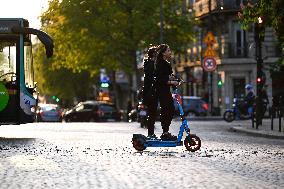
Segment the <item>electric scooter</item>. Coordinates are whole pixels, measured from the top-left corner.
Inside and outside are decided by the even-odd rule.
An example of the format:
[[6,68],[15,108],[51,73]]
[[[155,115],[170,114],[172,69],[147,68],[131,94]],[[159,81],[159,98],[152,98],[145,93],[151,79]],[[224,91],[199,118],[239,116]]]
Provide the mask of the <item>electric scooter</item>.
[[[200,149],[201,145],[201,141],[199,137],[194,134],[191,134],[189,129],[187,120],[184,114],[184,112],[182,108],[182,104],[181,97],[178,93],[177,86],[173,86],[173,92],[172,94],[173,98],[177,103],[180,114],[181,119],[182,121],[178,135],[177,140],[173,141],[167,141],[159,139],[150,139],[145,136],[141,134],[133,134],[132,143],[134,148],[138,151],[142,151],[146,149],[148,147],[170,147],[183,146],[183,142],[188,151],[193,152],[194,152]],[[186,132],[187,134],[186,138],[185,138],[184,142],[182,141],[183,133]],[[184,82],[182,79],[176,79],[179,83],[179,85]]]

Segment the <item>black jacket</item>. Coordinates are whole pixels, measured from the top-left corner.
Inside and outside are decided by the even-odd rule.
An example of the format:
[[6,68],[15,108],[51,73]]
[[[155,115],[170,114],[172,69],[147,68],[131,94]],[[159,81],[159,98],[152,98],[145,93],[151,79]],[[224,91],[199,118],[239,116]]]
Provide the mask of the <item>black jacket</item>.
[[154,102],[156,96],[156,92],[154,84],[155,82],[154,72],[155,70],[155,64],[153,60],[149,59],[145,59],[144,62],[144,80],[143,91],[142,95],[143,103],[144,104],[148,106]]
[[255,96],[253,92],[254,91],[252,91],[248,92],[248,93],[245,98],[246,99],[244,99],[248,106],[252,106],[254,102]]
[[154,61],[150,59],[145,59],[144,62],[144,85],[143,90],[149,90],[154,83],[154,69],[155,71]]
[[171,87],[167,84],[169,80],[169,76],[173,73],[172,68],[169,62],[168,62],[164,60],[158,63],[157,63],[155,72],[156,80],[156,88],[159,89],[169,88]]

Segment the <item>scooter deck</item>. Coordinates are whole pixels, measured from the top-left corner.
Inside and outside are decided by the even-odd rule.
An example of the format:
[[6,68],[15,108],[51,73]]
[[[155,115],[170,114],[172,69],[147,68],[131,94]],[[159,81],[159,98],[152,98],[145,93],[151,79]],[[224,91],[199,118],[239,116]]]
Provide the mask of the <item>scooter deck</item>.
[[146,140],[146,142],[144,144],[145,147],[170,147],[183,146],[183,141],[164,141],[159,139],[157,140]]

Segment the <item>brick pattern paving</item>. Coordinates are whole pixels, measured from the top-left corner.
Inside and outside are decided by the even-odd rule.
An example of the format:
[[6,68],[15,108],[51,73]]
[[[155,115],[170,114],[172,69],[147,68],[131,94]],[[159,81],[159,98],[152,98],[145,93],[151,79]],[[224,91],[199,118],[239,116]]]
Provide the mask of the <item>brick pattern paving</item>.
[[[185,147],[167,148],[148,148],[142,153],[137,152],[130,143],[133,133],[147,134],[146,130],[139,127],[138,123],[71,123],[65,124],[45,123],[16,126],[0,126],[0,137],[14,137],[14,139],[0,138],[0,188],[24,188],[64,188],[68,189],[91,188],[195,188],[284,188],[284,141],[280,140],[255,137],[240,133],[230,132],[226,123],[221,121],[207,122],[190,122],[191,131],[197,134],[202,140],[202,147],[200,151],[193,153],[186,151]],[[180,122],[173,122],[171,129],[171,133],[177,133]],[[156,132],[159,137],[161,130],[159,122],[156,127]]]

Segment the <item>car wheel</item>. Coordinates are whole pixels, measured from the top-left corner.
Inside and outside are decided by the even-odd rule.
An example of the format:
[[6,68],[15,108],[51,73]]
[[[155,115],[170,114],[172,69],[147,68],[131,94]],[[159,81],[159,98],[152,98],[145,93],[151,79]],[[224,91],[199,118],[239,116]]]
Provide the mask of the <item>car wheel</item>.
[[71,119],[69,118],[64,118],[65,122],[71,122]]

